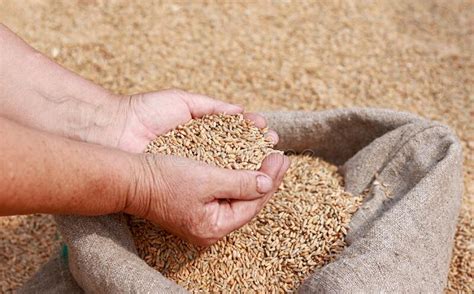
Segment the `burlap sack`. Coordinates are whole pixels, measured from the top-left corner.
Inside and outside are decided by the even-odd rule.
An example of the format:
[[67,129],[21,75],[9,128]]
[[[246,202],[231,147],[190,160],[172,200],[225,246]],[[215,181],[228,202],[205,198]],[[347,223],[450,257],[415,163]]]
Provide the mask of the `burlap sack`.
[[[461,147],[456,137],[448,127],[409,114],[377,109],[346,109],[321,112],[282,112],[266,113],[270,126],[278,131],[281,139],[278,148],[283,150],[312,151],[315,155],[342,166],[347,191],[357,194],[368,188],[371,192],[362,207],[353,217],[347,238],[348,246],[337,260],[318,270],[304,282],[300,289],[301,293],[318,292],[340,293],[345,292],[401,292],[406,293],[441,292],[446,284],[455,228],[462,195],[462,160]],[[70,249],[69,260],[69,272],[64,262],[50,261],[49,270],[59,264],[54,271],[43,270],[23,288],[23,292],[62,292],[66,289],[79,291],[80,287],[87,292],[121,293],[125,292],[148,293],[177,293],[185,291],[148,266],[137,256],[130,233],[121,215],[97,217],[60,216],[56,218],[61,232]],[[47,278],[49,285],[38,282]],[[56,283],[63,284],[54,288],[48,287]],[[71,272],[77,284],[70,278]]]

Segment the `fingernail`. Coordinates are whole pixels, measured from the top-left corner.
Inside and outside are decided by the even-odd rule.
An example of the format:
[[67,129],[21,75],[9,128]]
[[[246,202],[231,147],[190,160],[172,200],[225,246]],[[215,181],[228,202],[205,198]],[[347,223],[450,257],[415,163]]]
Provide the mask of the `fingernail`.
[[264,194],[270,192],[273,187],[272,186],[272,180],[268,177],[263,175],[259,175],[258,177],[257,175],[257,191],[260,193]]

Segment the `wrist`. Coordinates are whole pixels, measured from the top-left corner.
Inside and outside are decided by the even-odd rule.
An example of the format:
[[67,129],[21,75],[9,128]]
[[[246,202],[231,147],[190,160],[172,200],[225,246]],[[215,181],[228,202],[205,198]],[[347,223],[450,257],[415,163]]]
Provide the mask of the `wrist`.
[[28,127],[74,139],[108,146],[116,147],[119,127],[121,117],[119,113],[123,108],[121,104],[122,98],[62,67],[47,57],[32,48],[5,27],[1,26],[0,31],[0,115]]
[[[102,180],[98,181],[105,184],[107,192],[100,197],[104,197],[104,203],[99,206],[102,208],[106,208],[106,210],[101,211],[97,214],[106,214],[124,212],[131,214],[137,214],[137,199],[142,199],[144,185],[137,182],[137,171],[140,167],[140,156],[135,154],[130,153],[119,150],[97,146],[104,153],[97,158],[100,158],[98,165],[101,165],[104,170],[101,172]],[[145,181],[142,177],[140,181]]]
[[148,219],[152,218],[157,222],[157,216],[155,215],[151,216],[152,206],[160,205],[160,194],[162,183],[160,175],[160,169],[157,165],[157,157],[150,154],[133,154],[133,160],[131,161],[130,176],[130,182],[123,212],[133,215]]
[[96,99],[93,103],[87,101],[85,97],[69,96],[59,98],[45,95],[41,98],[44,102],[42,114],[37,120],[35,127],[72,139],[101,145],[109,147],[117,147],[121,132],[125,123],[126,107],[124,106],[125,100],[119,97],[104,91],[95,95]]
[[71,116],[76,116],[76,120],[69,120],[64,131],[63,135],[82,141],[101,145],[114,148],[118,147],[120,139],[126,123],[127,109],[129,103],[127,98],[109,93],[104,93],[96,104],[84,103],[83,100],[79,103],[81,107],[71,107]]
[[[0,174],[7,176],[0,178],[0,184],[2,191],[0,198],[0,214],[16,214],[39,213],[93,215],[101,215],[123,211],[133,182],[133,174],[132,170],[135,165],[135,156],[129,153],[92,144],[87,144],[73,141],[57,136],[27,128],[0,117],[0,132],[2,136],[0,147],[3,156],[0,160]],[[28,138],[30,145],[20,144],[24,138]],[[21,177],[22,181],[14,180]]]

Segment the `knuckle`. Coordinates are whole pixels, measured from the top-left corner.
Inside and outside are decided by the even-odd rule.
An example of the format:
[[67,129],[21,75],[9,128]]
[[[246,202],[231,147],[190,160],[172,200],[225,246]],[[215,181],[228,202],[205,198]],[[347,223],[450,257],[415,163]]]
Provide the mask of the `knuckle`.
[[242,198],[246,197],[249,190],[251,186],[251,181],[249,177],[244,174],[242,174],[240,178],[239,189],[238,194],[239,192],[239,197]]
[[202,230],[200,229],[199,222],[193,219],[194,218],[189,218],[186,222],[185,227],[186,225],[186,229],[189,233],[189,234],[198,238],[202,237]]
[[198,240],[217,240],[221,238],[222,236],[222,231],[219,225],[215,223],[205,222],[200,221],[195,219],[193,220],[189,220],[187,223],[187,231]]
[[206,237],[211,239],[220,238],[222,234],[221,231],[219,224],[213,223],[214,224],[210,224],[207,236]]

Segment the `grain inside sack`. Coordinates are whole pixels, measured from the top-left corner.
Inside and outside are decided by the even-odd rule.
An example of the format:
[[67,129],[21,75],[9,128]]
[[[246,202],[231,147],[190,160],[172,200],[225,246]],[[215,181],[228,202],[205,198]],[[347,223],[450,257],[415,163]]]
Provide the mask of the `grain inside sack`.
[[[192,245],[166,232],[148,221],[137,218],[130,218],[129,224],[139,255],[152,267],[192,292],[253,291],[278,292],[295,290],[303,280],[316,269],[334,260],[345,247],[345,237],[350,219],[361,203],[362,197],[355,197],[344,191],[342,178],[337,172],[337,168],[317,158],[300,155],[291,156],[292,164],[278,191],[254,220],[210,247],[204,248]],[[235,169],[258,169],[264,157],[273,151],[271,141],[265,138],[265,130],[258,129],[241,115],[211,115],[190,122],[157,138],[147,146],[146,152],[177,155],[204,161],[217,166]]]

